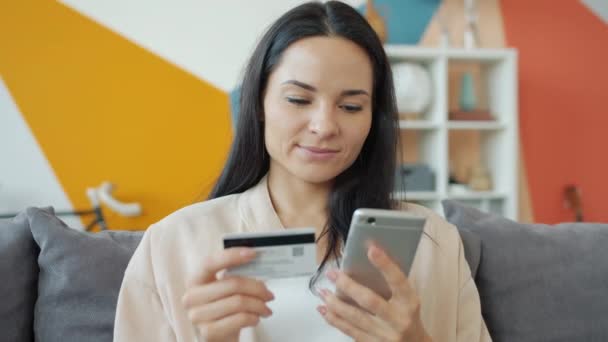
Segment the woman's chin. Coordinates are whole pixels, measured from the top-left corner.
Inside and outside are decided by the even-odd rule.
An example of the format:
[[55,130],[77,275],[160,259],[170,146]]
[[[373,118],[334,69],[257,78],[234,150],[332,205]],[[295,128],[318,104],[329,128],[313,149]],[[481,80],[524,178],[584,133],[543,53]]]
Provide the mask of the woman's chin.
[[318,184],[332,182],[335,177],[340,173],[333,170],[327,170],[327,168],[318,168],[320,169],[312,168],[301,168],[297,170],[293,170],[292,173],[300,179],[309,183],[314,183]]

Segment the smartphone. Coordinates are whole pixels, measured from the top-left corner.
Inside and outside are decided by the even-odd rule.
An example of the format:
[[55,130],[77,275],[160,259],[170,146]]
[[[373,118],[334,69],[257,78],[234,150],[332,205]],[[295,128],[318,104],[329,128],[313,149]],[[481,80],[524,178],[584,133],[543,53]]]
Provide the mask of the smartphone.
[[[387,300],[391,297],[391,291],[382,274],[368,259],[368,247],[371,241],[382,248],[391,258],[397,262],[404,274],[408,276],[427,218],[402,211],[394,210],[368,209],[362,208],[356,210],[353,215],[342,257],[340,269],[356,281],[369,288]],[[354,301],[338,291],[336,296],[350,303],[356,305]]]

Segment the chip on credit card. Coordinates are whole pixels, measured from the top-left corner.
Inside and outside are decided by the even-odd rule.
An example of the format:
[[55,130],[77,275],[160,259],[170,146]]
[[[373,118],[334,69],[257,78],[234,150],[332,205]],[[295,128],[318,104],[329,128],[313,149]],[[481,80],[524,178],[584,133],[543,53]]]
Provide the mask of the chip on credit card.
[[315,228],[290,228],[278,231],[266,232],[234,233],[228,234],[223,237],[224,248],[239,247],[250,247],[256,251],[256,257],[249,263],[228,269],[226,274],[245,276],[263,280],[268,279],[309,276],[315,273],[317,267],[316,260]]

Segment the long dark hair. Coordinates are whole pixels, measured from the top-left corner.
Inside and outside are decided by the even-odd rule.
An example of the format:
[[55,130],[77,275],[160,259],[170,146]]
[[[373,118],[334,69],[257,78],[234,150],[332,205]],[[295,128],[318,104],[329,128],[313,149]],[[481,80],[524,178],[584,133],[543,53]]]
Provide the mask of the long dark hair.
[[326,3],[311,2],[301,5],[285,13],[265,33],[248,62],[241,88],[240,107],[236,132],[227,162],[209,198],[213,198],[243,192],[256,185],[268,172],[270,158],[264,144],[263,107],[263,96],[269,76],[279,62],[283,52],[293,43],[304,38],[316,36],[337,36],[350,40],[362,48],[369,56],[373,69],[372,122],[369,134],[356,161],[346,170],[336,177],[328,201],[328,220],[321,236],[327,235],[327,251],[320,266],[320,270],[332,256],[339,259],[339,248],[345,242],[353,212],[358,208],[394,208],[392,196],[394,188],[395,172],[399,134],[397,114],[391,69],[381,42],[366,20],[353,8],[339,1],[330,1]]

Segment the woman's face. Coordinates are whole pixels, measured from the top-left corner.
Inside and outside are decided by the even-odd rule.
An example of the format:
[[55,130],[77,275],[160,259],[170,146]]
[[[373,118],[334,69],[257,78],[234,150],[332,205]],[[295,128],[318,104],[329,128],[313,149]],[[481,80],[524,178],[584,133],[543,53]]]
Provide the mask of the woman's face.
[[372,118],[372,93],[373,73],[371,63],[364,50],[351,41],[336,37],[313,37],[300,40],[292,44],[284,51],[280,62],[270,75],[264,95],[264,131],[266,148],[271,158],[270,167],[274,172],[286,172],[307,182],[320,183],[330,181],[353,164],[358,156],[370,130]]

